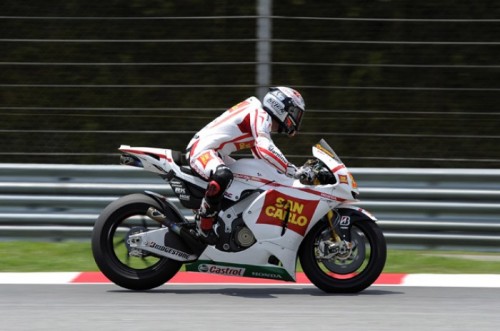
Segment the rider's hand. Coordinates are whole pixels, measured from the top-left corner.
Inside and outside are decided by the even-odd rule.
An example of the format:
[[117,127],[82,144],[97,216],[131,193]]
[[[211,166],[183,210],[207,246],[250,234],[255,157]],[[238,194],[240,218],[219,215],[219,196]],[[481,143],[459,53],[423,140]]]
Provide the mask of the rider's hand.
[[316,177],[314,172],[311,167],[303,166],[297,170],[297,171],[294,176],[294,178],[298,179],[302,182],[312,184],[314,180]]

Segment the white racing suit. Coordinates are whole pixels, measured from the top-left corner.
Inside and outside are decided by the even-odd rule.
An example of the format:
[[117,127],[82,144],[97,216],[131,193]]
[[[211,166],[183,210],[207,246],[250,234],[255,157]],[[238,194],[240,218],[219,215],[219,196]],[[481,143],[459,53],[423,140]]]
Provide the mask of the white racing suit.
[[278,170],[288,176],[293,177],[297,169],[293,164],[289,163],[283,154],[273,142],[271,136],[272,117],[263,109],[260,101],[254,97],[250,97],[226,111],[207,125],[195,135],[188,145],[188,157],[191,168],[202,177],[209,181],[219,165],[224,165],[223,158],[236,151],[250,148],[254,157],[263,159]]
[[296,173],[297,169],[293,164],[289,163],[280,150],[276,147],[271,138],[272,118],[262,107],[261,101],[254,97],[250,97],[226,111],[207,125],[193,137],[187,148],[187,155],[191,168],[202,177],[209,181],[205,195],[199,210],[199,227],[201,234],[207,238],[207,242],[212,243],[214,239],[213,225],[220,206],[223,194],[232,181],[233,175],[230,169],[226,167],[223,160],[233,152],[244,149],[251,149],[254,157],[263,159],[280,171],[291,177]]

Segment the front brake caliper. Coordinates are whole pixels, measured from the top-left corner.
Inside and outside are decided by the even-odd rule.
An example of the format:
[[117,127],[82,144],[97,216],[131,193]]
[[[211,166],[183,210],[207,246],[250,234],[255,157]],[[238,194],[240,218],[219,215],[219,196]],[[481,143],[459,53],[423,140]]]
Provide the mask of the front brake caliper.
[[348,259],[352,252],[353,246],[350,240],[350,222],[344,222],[348,224],[342,224],[342,220],[341,215],[330,210],[326,216],[329,224],[329,229],[322,234],[318,243],[319,254],[318,258],[323,259],[329,259],[333,258],[344,259]]
[[349,242],[344,241],[336,242],[329,240],[324,240],[320,239],[318,243],[318,251],[319,253],[317,257],[322,260],[328,260],[334,258],[342,260],[348,259],[351,256],[352,252],[353,245]]

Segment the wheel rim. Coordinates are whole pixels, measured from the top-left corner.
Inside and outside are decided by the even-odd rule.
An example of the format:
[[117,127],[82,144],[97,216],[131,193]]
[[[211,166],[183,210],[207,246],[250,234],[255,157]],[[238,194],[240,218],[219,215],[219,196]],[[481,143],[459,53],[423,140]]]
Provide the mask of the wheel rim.
[[321,231],[315,240],[314,249],[315,259],[317,266],[323,274],[331,278],[346,280],[357,278],[369,268],[371,259],[373,258],[373,254],[372,244],[361,228],[353,226],[351,230],[351,237],[352,249],[347,252],[342,253],[330,258],[322,258],[319,249],[320,242],[325,240],[325,233],[330,237],[331,230],[328,228]]
[[123,271],[133,273],[145,271],[157,268],[164,259],[149,253],[143,251],[139,254],[140,251],[135,251],[128,246],[127,239],[131,234],[161,228],[160,224],[148,218],[145,215],[138,213],[125,215],[116,220],[107,232],[106,240],[107,244],[107,248],[115,265]]

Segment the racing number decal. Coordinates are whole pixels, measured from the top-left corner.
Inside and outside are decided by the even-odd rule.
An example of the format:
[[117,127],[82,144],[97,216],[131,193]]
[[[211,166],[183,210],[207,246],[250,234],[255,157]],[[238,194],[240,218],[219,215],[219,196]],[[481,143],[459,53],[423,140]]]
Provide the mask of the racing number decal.
[[264,205],[257,221],[258,224],[265,224],[283,227],[283,226],[288,214],[288,219],[287,228],[303,236],[320,201],[312,200],[305,200],[289,196],[273,190],[266,194]]

